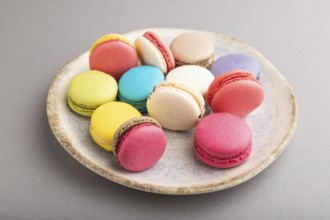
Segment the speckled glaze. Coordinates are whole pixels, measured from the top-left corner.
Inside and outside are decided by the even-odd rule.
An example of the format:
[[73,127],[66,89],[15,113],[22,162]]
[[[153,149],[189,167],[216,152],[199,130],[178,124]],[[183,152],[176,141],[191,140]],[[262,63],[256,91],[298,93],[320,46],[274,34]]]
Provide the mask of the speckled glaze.
[[[193,131],[183,132],[175,132],[166,130],[167,146],[164,154],[155,166],[143,172],[133,173],[124,170],[117,162],[114,156],[96,145],[89,134],[89,119],[78,115],[71,111],[66,102],[66,95],[69,82],[72,77],[79,72],[88,70],[88,52],[79,56],[61,69],[56,75],[49,89],[47,104],[47,113],[50,126],[55,136],[63,147],[79,162],[101,176],[118,183],[129,187],[145,191],[164,194],[197,194],[218,191],[240,184],[253,177],[262,171],[276,159],[286,147],[294,133],[298,117],[298,106],[293,90],[286,80],[272,64],[258,52],[250,46],[231,36],[207,32],[203,32],[215,43],[215,58],[230,53],[245,53],[259,61],[261,72],[259,79],[264,88],[265,96],[264,103],[244,119],[252,129],[253,145],[253,150],[248,160],[240,166],[223,170],[209,167],[200,162],[194,152],[193,143]],[[161,36],[165,43],[169,44],[173,38],[182,33],[193,30],[171,29],[161,29],[157,28],[139,30],[125,34],[133,41],[147,31],[153,31]]]

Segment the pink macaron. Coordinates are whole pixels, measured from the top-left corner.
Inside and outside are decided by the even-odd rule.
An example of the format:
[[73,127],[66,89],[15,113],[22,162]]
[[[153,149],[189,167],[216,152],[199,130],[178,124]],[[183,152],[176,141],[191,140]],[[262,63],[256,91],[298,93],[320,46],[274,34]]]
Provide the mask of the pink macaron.
[[210,85],[206,94],[206,100],[214,112],[226,112],[234,114],[241,117],[245,116],[260,106],[264,98],[264,93],[262,85],[260,83],[252,73],[242,70],[234,70],[226,73],[215,78],[215,79]]
[[194,145],[195,151],[199,159],[210,166],[218,168],[231,168],[240,165],[246,161],[251,153],[252,145],[252,133],[250,128],[242,118],[229,113],[215,113],[209,115],[202,119],[196,127],[194,133]]
[[113,153],[117,158],[122,167],[129,171],[135,172],[144,171],[152,166],[160,159],[164,152],[166,147],[166,137],[164,132],[157,121],[155,119],[148,117],[137,117],[127,121],[120,126],[115,133],[112,144],[113,148]]

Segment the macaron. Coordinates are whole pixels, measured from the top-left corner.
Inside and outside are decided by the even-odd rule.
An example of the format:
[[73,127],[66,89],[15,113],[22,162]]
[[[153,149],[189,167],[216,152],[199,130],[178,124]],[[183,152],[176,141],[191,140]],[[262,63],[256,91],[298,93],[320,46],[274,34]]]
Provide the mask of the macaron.
[[117,94],[118,90],[118,86],[116,80],[111,76],[105,73],[98,71],[93,70],[79,73],[72,78],[69,84],[67,95],[67,101],[70,108],[75,112],[81,115],[85,116],[90,117],[97,107],[103,104],[116,99]]
[[197,32],[187,32],[189,33],[184,33],[178,36],[173,39],[170,45],[170,50],[171,50],[175,60],[176,66],[189,65],[198,65],[206,68],[210,67],[214,59],[214,47],[212,41],[205,36],[201,33]]
[[213,74],[207,69],[200,66],[194,65],[184,65],[186,66],[181,66],[176,68],[169,72],[166,76],[166,80],[176,81],[184,83],[189,85],[199,90],[200,93],[204,96],[205,96],[209,86],[214,79],[215,78]]
[[94,141],[103,148],[108,151],[112,151],[112,140],[115,133],[118,128],[126,121],[132,118],[136,117],[141,116],[141,113],[129,104],[121,102],[116,102],[112,101],[102,105],[95,110],[91,117],[90,128],[90,133]]
[[182,131],[189,130],[195,127],[199,121],[202,117],[205,111],[205,103],[203,97],[200,92],[196,89],[188,85],[182,83],[171,81],[164,81],[156,86],[154,90],[150,95],[147,100],[147,108],[149,116],[155,119],[160,123],[162,127],[171,130],[178,131]]
[[129,69],[138,65],[138,55],[135,47],[133,43],[126,37],[122,35],[116,34],[109,34],[100,38],[94,43],[90,49],[89,58],[90,70],[98,70],[102,71],[111,75],[118,81],[123,73]]
[[127,103],[132,105],[141,112],[143,113],[147,111],[146,106],[146,101],[148,97],[151,93],[156,85],[163,81],[164,81],[164,75],[162,71],[158,68],[153,66],[139,66],[133,68],[129,70],[123,74],[119,81],[119,93],[118,95],[120,100]]
[[220,75],[232,70],[243,70],[251,72],[257,79],[259,79],[260,69],[258,62],[255,59],[248,55],[239,53],[235,53],[237,54],[230,54],[222,56],[215,60],[212,65],[210,69],[211,72],[216,76]]
[[175,63],[174,58],[171,51],[168,46],[164,43],[160,36],[153,32],[149,31],[145,33],[135,41],[135,45],[137,49],[139,57],[143,65],[151,65],[157,67],[162,70],[162,71],[165,75],[167,73],[175,67]]
[[161,127],[157,121],[149,117],[136,117],[125,122],[119,127],[115,133],[112,143],[113,148],[113,152],[116,157],[123,168],[130,171],[137,172],[146,170],[152,166],[160,159],[164,152],[166,147],[166,137],[164,132]]
[[262,102],[264,98],[264,93],[263,88],[259,81],[250,72],[241,70],[234,70],[226,73],[215,78],[215,79],[211,84],[207,92],[206,96],[206,100],[214,112],[228,112],[236,115],[241,117],[245,116],[257,108]]
[[248,158],[252,149],[252,133],[250,128],[242,118],[228,113],[214,113],[205,117],[199,122],[194,131],[194,147],[196,154],[201,161],[210,166],[217,168],[230,168],[243,164]]

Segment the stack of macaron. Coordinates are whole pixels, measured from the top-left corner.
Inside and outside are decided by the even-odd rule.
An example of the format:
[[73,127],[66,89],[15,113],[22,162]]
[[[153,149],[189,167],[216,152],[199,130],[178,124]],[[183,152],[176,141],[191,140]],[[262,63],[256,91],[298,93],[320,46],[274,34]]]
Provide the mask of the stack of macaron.
[[[212,41],[199,32],[189,32],[179,35],[173,39],[169,46],[165,43],[157,33],[148,31],[133,42],[122,34],[108,34],[98,39],[91,47],[89,53],[89,71],[78,73],[71,79],[67,93],[68,106],[75,112],[81,115],[90,117],[90,134],[93,140],[104,149],[113,153],[117,160],[124,169],[134,172],[143,171],[153,166],[162,156],[166,147],[166,136],[163,128],[174,131],[188,131],[194,129],[194,147],[197,157],[207,165],[219,168],[229,168],[242,164],[248,157],[252,148],[252,131],[243,119],[263,102],[263,89],[258,79],[260,71],[258,64],[252,57],[244,54],[231,54],[222,56],[215,60],[214,49]],[[207,103],[212,110],[211,114],[204,117],[205,110]]]

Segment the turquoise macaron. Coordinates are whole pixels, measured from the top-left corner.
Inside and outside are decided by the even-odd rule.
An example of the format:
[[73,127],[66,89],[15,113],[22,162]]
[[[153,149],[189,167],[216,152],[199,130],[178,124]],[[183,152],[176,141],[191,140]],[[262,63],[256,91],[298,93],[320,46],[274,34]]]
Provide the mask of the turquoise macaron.
[[118,96],[121,101],[129,104],[133,106],[142,113],[147,112],[146,101],[156,85],[165,80],[163,72],[157,67],[144,65],[145,66],[140,66],[132,68],[125,72],[120,79],[118,84],[119,90]]

